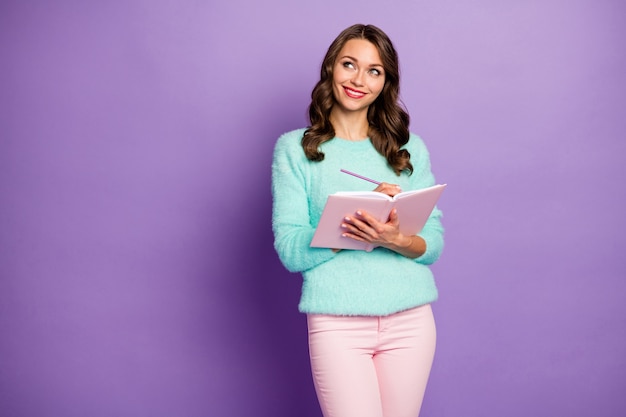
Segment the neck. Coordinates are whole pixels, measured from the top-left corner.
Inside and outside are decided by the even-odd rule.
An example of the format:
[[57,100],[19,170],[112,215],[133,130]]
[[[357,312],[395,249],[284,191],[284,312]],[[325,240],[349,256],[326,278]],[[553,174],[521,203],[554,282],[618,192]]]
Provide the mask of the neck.
[[330,121],[335,131],[335,136],[348,140],[356,141],[366,139],[369,133],[369,124],[367,120],[367,109],[357,112],[346,112],[336,106],[331,110]]

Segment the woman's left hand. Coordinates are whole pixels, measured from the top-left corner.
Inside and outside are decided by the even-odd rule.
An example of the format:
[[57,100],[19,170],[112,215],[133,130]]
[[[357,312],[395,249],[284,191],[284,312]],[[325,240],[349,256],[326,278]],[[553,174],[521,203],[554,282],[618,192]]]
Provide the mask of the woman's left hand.
[[410,239],[400,233],[399,226],[399,221],[396,209],[393,209],[386,223],[380,222],[366,211],[358,211],[352,216],[345,217],[341,226],[345,231],[342,236],[368,243],[372,243],[376,246],[388,247],[390,245],[396,245],[400,244],[409,245]]
[[426,249],[424,240],[418,236],[407,236],[401,233],[399,229],[399,220],[396,209],[393,209],[390,214],[387,223],[380,222],[366,211],[358,211],[352,216],[344,217],[341,227],[344,231],[342,236],[383,247],[397,252],[407,257],[414,258],[421,256]]

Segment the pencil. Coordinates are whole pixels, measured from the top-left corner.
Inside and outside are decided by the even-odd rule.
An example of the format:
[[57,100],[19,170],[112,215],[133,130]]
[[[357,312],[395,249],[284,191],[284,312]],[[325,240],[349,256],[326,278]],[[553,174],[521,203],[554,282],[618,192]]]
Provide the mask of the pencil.
[[382,183],[379,182],[374,180],[360,175],[344,169],[340,169],[341,172],[345,173],[364,180],[378,185]]

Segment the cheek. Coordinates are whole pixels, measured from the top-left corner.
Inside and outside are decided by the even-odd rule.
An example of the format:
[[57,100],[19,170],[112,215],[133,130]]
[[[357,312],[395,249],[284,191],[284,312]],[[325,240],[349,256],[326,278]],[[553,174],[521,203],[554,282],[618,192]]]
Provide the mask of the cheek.
[[382,93],[385,83],[384,80],[380,81],[381,80],[376,80],[371,86],[371,90],[374,91],[376,96],[380,95],[380,93]]
[[346,70],[342,67],[341,67],[334,69],[333,76],[333,81],[338,84],[342,83],[348,79],[349,77]]

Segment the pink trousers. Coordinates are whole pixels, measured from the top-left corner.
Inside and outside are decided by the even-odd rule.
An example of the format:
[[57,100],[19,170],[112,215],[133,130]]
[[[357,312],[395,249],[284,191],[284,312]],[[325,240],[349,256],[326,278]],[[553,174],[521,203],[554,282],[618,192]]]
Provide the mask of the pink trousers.
[[311,365],[315,387],[324,417],[418,417],[434,356],[436,340],[436,330],[431,305],[426,305],[384,317],[369,317],[365,316],[351,317],[311,314],[307,316]]

